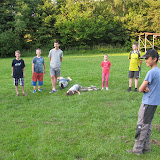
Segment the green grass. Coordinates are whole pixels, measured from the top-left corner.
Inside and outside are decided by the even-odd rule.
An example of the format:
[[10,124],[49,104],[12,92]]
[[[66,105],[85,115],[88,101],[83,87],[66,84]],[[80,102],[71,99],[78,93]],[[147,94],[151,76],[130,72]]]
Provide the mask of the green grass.
[[[44,56],[47,70],[47,74],[44,77],[44,81],[43,92],[34,94],[32,92],[31,79],[32,73],[31,69],[32,57],[21,57],[25,60],[26,67],[25,90],[28,96],[24,97],[22,95],[21,88],[19,88],[20,96],[16,97],[16,93],[10,76],[11,72],[11,64],[12,58],[0,59],[0,66],[1,74],[0,83],[1,87],[0,94],[0,160],[91,160],[109,160],[107,159],[116,160],[147,160],[158,160],[160,155],[159,150],[159,143],[152,144],[152,152],[148,154],[145,154],[140,157],[139,156],[126,154],[126,150],[132,148],[134,143],[134,137],[137,120],[137,114],[142,98],[143,93],[127,93],[126,90],[128,87],[128,70],[129,62],[127,56],[115,56],[109,55],[109,59],[112,63],[109,84],[109,91],[101,91],[81,92],[80,96],[77,94],[73,96],[64,96],[68,88],[77,83],[83,86],[95,85],[101,89],[101,69],[100,65],[103,57],[99,55],[94,57],[90,56],[82,57],[64,55],[62,66],[62,77],[70,76],[73,80],[68,87],[53,94],[49,94],[51,87],[49,68],[49,57]],[[158,107],[153,120],[153,129],[151,139],[152,140],[160,141],[160,131],[157,126],[160,122],[159,113],[160,115],[160,110]],[[147,68],[143,62],[140,84],[142,82],[145,75],[150,68]]]

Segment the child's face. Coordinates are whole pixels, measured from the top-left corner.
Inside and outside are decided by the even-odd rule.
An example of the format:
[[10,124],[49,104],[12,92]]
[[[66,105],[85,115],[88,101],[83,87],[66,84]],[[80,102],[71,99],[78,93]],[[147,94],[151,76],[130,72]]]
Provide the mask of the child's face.
[[137,50],[138,46],[136,45],[134,45],[132,46],[133,50]]
[[54,43],[54,46],[57,50],[59,47],[59,43]]
[[105,62],[106,61],[108,60],[108,56],[105,55],[104,58]]
[[36,50],[37,57],[38,56],[42,55],[41,54],[41,50]]
[[15,53],[16,60],[17,59],[21,58],[20,57],[20,53],[16,52]]
[[157,58],[154,58],[150,57],[145,59],[146,65],[147,67],[151,66],[152,67],[154,63],[155,65]]

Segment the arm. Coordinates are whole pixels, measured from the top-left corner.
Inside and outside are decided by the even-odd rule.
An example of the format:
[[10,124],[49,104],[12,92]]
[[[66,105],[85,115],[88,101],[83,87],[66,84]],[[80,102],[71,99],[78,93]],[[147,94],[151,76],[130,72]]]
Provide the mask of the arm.
[[80,96],[80,93],[77,89],[76,91]]
[[32,75],[34,72],[34,63],[32,63]]
[[12,69],[11,77],[13,77],[13,66]]
[[46,74],[46,72],[45,63],[43,63],[44,70],[44,74]]
[[147,85],[149,84],[149,82],[145,80],[144,80],[140,87],[139,88],[139,92],[149,92],[150,91]]
[[60,60],[62,64],[62,57],[60,57]]
[[51,62],[51,58],[50,56],[50,60]]
[[25,76],[25,66],[23,69],[23,79]]

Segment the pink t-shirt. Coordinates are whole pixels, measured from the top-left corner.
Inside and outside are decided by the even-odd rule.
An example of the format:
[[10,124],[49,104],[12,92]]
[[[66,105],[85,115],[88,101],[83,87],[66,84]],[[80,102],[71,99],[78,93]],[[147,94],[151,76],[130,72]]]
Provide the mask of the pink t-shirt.
[[105,62],[103,61],[102,60],[101,66],[103,71],[101,72],[105,73],[109,73],[110,72],[110,68],[111,64],[110,61]]

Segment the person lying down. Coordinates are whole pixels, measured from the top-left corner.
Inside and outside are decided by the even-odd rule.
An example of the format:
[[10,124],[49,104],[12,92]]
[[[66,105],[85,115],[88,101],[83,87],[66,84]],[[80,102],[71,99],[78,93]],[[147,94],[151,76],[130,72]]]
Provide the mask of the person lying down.
[[59,77],[58,76],[57,81],[59,81],[59,85],[60,89],[63,89],[68,86],[68,82],[73,80],[69,77],[65,78],[63,77]]
[[83,92],[86,91],[91,91],[100,89],[98,88],[97,87],[92,85],[89,87],[84,87],[78,84],[73,85],[68,91],[67,90],[66,96],[70,96],[75,94],[77,92],[80,96],[80,92],[83,91]]

